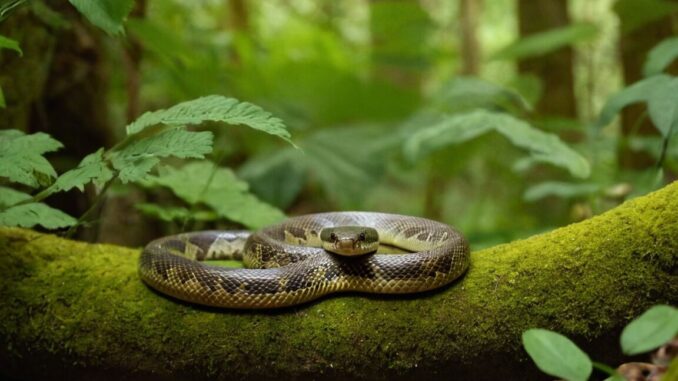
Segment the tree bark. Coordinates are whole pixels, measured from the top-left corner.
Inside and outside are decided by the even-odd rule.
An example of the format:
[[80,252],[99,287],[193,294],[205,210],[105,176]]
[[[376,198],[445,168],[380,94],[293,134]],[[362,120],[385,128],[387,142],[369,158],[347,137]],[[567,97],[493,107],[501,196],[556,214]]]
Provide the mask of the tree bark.
[[532,326],[556,330],[572,338],[595,359],[614,365],[621,363],[618,337],[623,326],[654,303],[678,304],[678,182],[649,195],[628,202],[600,216],[541,235],[473,253],[471,269],[460,281],[438,292],[404,297],[341,295],[310,304],[277,311],[233,311],[202,308],[170,300],[144,286],[136,275],[139,250],[107,245],[92,245],[16,228],[0,228],[0,363],[5,374],[20,379],[194,379],[451,379],[483,380],[544,378],[520,347],[521,333]]
[[482,5],[482,0],[460,0],[459,18],[461,34],[460,44],[461,58],[462,62],[460,74],[465,75],[478,75],[480,70],[480,54],[481,52],[479,40],[477,34],[479,15]]
[[[577,114],[574,87],[573,60],[573,50],[569,46],[539,57],[525,59],[519,62],[519,72],[533,74],[540,78],[544,86],[543,95],[536,107],[537,111],[544,115],[576,118]],[[519,0],[518,4],[519,12],[519,29],[521,37],[555,28],[566,26],[570,23],[566,0]]]

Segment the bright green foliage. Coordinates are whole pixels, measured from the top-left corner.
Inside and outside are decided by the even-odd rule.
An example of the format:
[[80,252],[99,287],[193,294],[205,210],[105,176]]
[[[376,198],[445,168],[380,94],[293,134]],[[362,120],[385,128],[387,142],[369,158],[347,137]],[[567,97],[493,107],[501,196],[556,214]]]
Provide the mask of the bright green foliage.
[[286,217],[281,211],[261,201],[249,192],[248,184],[238,179],[230,169],[215,167],[211,162],[191,162],[178,169],[170,167],[162,168],[158,176],[150,176],[144,184],[148,186],[160,186],[169,188],[177,196],[191,205],[207,205],[220,216],[242,224],[250,228],[259,228],[280,221]]
[[668,137],[678,120],[678,79],[664,74],[659,74],[639,81],[625,88],[610,98],[605,105],[596,123],[596,127],[602,127],[610,123],[617,113],[623,108],[633,103],[644,102],[648,103],[649,114],[652,121],[657,129],[661,132],[664,137]]
[[136,208],[146,215],[168,222],[180,222],[193,220],[196,221],[213,221],[219,218],[213,211],[203,210],[193,210],[183,207],[165,206],[149,203],[141,203],[134,206]]
[[66,172],[60,176],[48,190],[49,194],[62,191],[67,191],[73,188],[77,188],[82,192],[86,184],[93,182],[98,186],[101,186],[113,178],[113,173],[108,166],[103,157],[104,150],[103,148],[85,157],[77,167]]
[[0,186],[0,208],[4,208],[18,203],[30,199],[31,197],[30,195],[13,189],[8,187]]
[[134,0],[68,0],[74,6],[92,23],[111,35],[122,34],[124,31],[123,22],[134,6]]
[[527,123],[507,114],[483,110],[479,110],[444,118],[419,130],[408,137],[404,145],[404,155],[412,162],[417,161],[435,151],[451,145],[457,145],[494,130],[509,139],[513,145],[528,150],[534,160],[551,164],[568,170],[574,177],[588,177],[591,168],[585,158],[570,148],[555,135],[543,132],[531,126]]
[[213,134],[209,132],[193,132],[181,127],[173,127],[146,137],[148,132],[153,132],[151,128],[138,135],[133,136],[130,143],[111,153],[111,165],[118,171],[120,180],[124,183],[143,180],[153,167],[160,162],[160,158],[172,156],[180,158],[202,158],[212,151]]
[[622,33],[627,34],[649,23],[664,17],[673,13],[678,12],[678,5],[670,1],[662,0],[617,0],[614,4],[614,10],[622,21],[621,24]]
[[71,226],[76,224],[77,220],[65,213],[57,209],[52,208],[45,204],[41,203],[28,203],[11,207],[0,212],[0,226],[9,226],[32,227],[36,225],[40,225],[48,229],[56,229]]
[[499,51],[493,55],[493,59],[519,59],[538,56],[546,54],[577,42],[585,41],[593,38],[597,35],[598,31],[595,25],[588,23],[574,23],[570,25],[527,36],[520,39]]
[[592,371],[592,363],[589,357],[570,340],[566,337],[558,333],[542,329],[531,329],[523,332],[522,339],[525,349],[536,364],[540,370],[550,375],[560,377],[568,381],[587,381]]
[[601,187],[599,184],[591,183],[574,183],[550,181],[537,184],[527,189],[523,196],[525,200],[531,202],[539,200],[549,196],[554,196],[564,198],[587,197],[600,191]]
[[0,177],[6,177],[11,181],[34,187],[44,184],[48,179],[56,177],[56,173],[49,162],[42,155],[45,153],[55,151],[63,146],[61,143],[53,139],[48,135],[44,133],[38,133],[27,135],[17,130],[5,130],[0,132]]
[[633,355],[650,351],[659,347],[670,341],[674,337],[678,334],[678,310],[674,307],[666,305],[658,305],[651,308],[626,326],[622,333],[620,341],[623,352],[628,355]]
[[212,95],[181,103],[167,109],[150,112],[144,114],[134,122],[127,126],[127,134],[137,133],[151,126],[161,124],[177,126],[182,125],[198,124],[206,121],[223,122],[234,125],[241,124],[278,136],[289,142],[291,137],[283,122],[257,106],[247,102],[241,102],[235,99],[216,95]]
[[662,73],[662,71],[678,57],[678,37],[674,37],[665,40],[658,44],[649,52],[643,68],[643,72],[646,77],[648,77]]
[[0,49],[8,49],[13,50],[17,52],[21,55],[23,55],[23,53],[17,41],[6,37],[1,35],[0,36]]

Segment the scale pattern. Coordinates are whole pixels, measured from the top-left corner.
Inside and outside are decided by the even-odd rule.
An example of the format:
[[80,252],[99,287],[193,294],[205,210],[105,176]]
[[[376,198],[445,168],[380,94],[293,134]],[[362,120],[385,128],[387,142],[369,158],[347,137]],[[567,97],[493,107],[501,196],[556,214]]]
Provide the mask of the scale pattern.
[[[397,294],[425,291],[445,285],[462,275],[469,267],[469,247],[465,238],[456,230],[448,225],[427,219],[393,214],[366,212],[335,212],[299,216],[253,233],[245,231],[210,231],[187,233],[157,239],[146,246],[140,258],[139,271],[142,280],[156,290],[188,302],[218,307],[255,309],[283,307],[307,302],[327,294],[344,291]],[[330,253],[321,248],[319,233],[323,227],[356,225],[372,227],[379,232],[380,243],[401,248],[411,252],[406,254],[372,254],[356,257],[344,257]],[[241,258],[247,268],[238,269],[207,265],[203,260]]]

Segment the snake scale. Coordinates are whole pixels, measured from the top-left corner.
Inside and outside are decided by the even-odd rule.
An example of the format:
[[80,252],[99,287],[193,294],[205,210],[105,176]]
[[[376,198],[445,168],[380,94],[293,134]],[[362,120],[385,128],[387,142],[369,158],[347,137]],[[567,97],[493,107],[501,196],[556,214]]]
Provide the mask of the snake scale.
[[[448,284],[463,274],[469,266],[469,247],[465,238],[451,226],[424,218],[372,212],[333,212],[298,216],[252,233],[245,231],[209,231],[186,233],[160,238],[148,244],[143,251],[139,263],[139,273],[144,282],[160,292],[188,302],[218,307],[255,309],[283,307],[303,303],[333,292],[352,291],[375,293],[410,293],[429,290]],[[324,249],[329,240],[341,241],[335,233],[321,233],[324,229],[344,226],[363,227],[378,234],[378,244],[403,249],[406,253],[347,256],[339,255]],[[246,268],[234,268],[206,265],[204,259],[242,259]],[[350,245],[356,246],[369,239],[370,234],[361,233]]]

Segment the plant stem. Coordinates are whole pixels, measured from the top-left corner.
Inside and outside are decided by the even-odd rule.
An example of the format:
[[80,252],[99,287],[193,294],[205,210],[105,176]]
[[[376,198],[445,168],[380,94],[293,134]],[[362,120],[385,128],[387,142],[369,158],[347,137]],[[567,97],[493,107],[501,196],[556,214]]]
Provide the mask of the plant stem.
[[105,184],[101,190],[96,196],[94,201],[90,207],[79,217],[75,225],[71,226],[66,232],[64,236],[70,239],[76,231],[78,227],[82,225],[98,208],[103,201],[105,194],[113,183],[118,177],[118,173],[114,173],[116,174],[107,182]]

